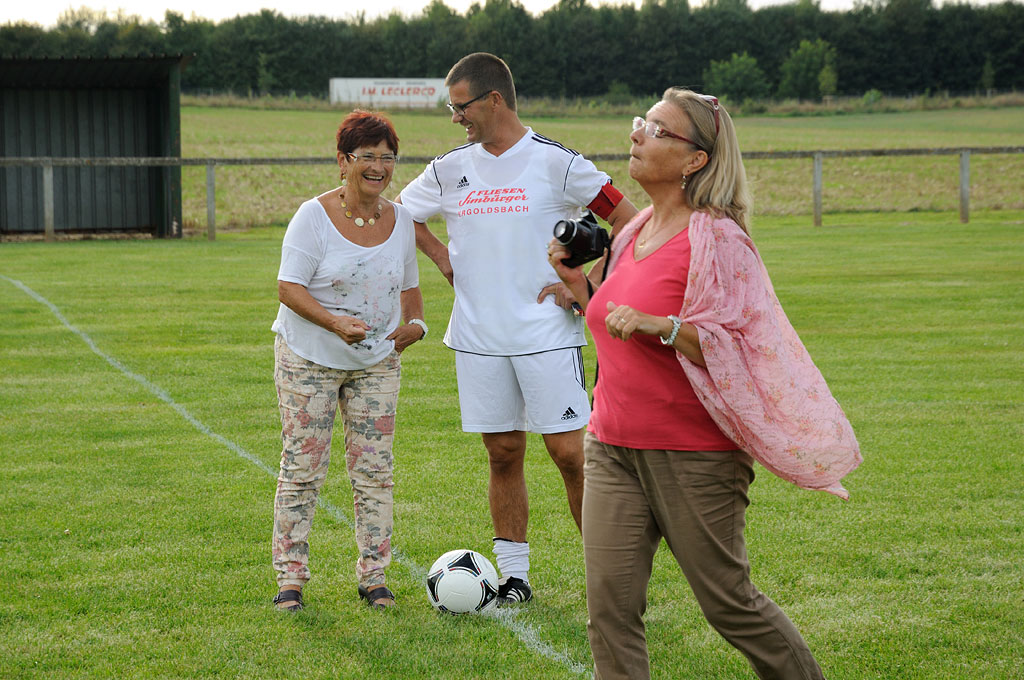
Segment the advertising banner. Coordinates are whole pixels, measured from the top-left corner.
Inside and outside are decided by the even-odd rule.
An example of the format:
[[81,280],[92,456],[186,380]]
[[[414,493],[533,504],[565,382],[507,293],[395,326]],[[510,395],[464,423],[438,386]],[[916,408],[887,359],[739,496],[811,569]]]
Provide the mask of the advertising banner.
[[398,79],[369,78],[331,78],[330,83],[330,103],[342,103],[377,108],[431,108],[442,104],[448,100],[443,78]]

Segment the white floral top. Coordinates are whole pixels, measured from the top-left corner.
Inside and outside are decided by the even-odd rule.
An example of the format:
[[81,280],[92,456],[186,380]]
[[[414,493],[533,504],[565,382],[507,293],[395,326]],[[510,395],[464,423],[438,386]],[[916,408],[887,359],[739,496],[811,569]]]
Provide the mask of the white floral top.
[[306,359],[327,367],[351,370],[366,368],[379,362],[394,350],[394,342],[386,339],[401,323],[400,292],[419,286],[414,227],[408,210],[395,203],[396,224],[389,238],[378,246],[364,247],[351,242],[338,232],[320,202],[314,198],[302,204],[290,222],[284,238],[278,280],[303,285],[318,303],[333,314],[358,318],[370,326],[365,340],[349,345],[336,335],[303,318],[282,303],[272,329],[282,336],[293,352]]

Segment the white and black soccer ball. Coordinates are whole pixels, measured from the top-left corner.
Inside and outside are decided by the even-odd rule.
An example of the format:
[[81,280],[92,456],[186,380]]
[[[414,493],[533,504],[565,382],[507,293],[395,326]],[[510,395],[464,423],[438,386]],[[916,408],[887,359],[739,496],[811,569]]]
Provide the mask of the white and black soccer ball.
[[440,611],[453,614],[476,612],[495,606],[498,592],[498,577],[495,569],[489,560],[479,553],[468,549],[457,549],[445,553],[436,560],[428,572],[426,583],[428,598],[433,606]]

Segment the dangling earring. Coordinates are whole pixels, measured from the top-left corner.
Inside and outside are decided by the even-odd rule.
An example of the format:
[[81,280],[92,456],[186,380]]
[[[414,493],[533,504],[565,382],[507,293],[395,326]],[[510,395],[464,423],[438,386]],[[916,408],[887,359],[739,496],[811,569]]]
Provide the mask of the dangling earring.
[[685,190],[687,183],[687,177],[688,176],[684,175],[682,176],[681,187],[684,191]]
[[344,172],[342,172],[341,175],[341,186],[344,188],[347,184],[347,180]]

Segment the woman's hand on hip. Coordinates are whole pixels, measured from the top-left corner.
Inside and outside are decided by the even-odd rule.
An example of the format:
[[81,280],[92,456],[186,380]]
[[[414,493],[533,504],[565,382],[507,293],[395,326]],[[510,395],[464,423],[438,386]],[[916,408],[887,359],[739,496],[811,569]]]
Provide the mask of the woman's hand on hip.
[[425,336],[425,332],[423,328],[417,324],[407,323],[400,326],[386,338],[395,342],[395,349],[398,353],[402,353],[408,346],[420,340]]
[[370,326],[364,322],[356,318],[348,316],[335,316],[333,326],[331,330],[345,342],[350,345],[365,339]]

